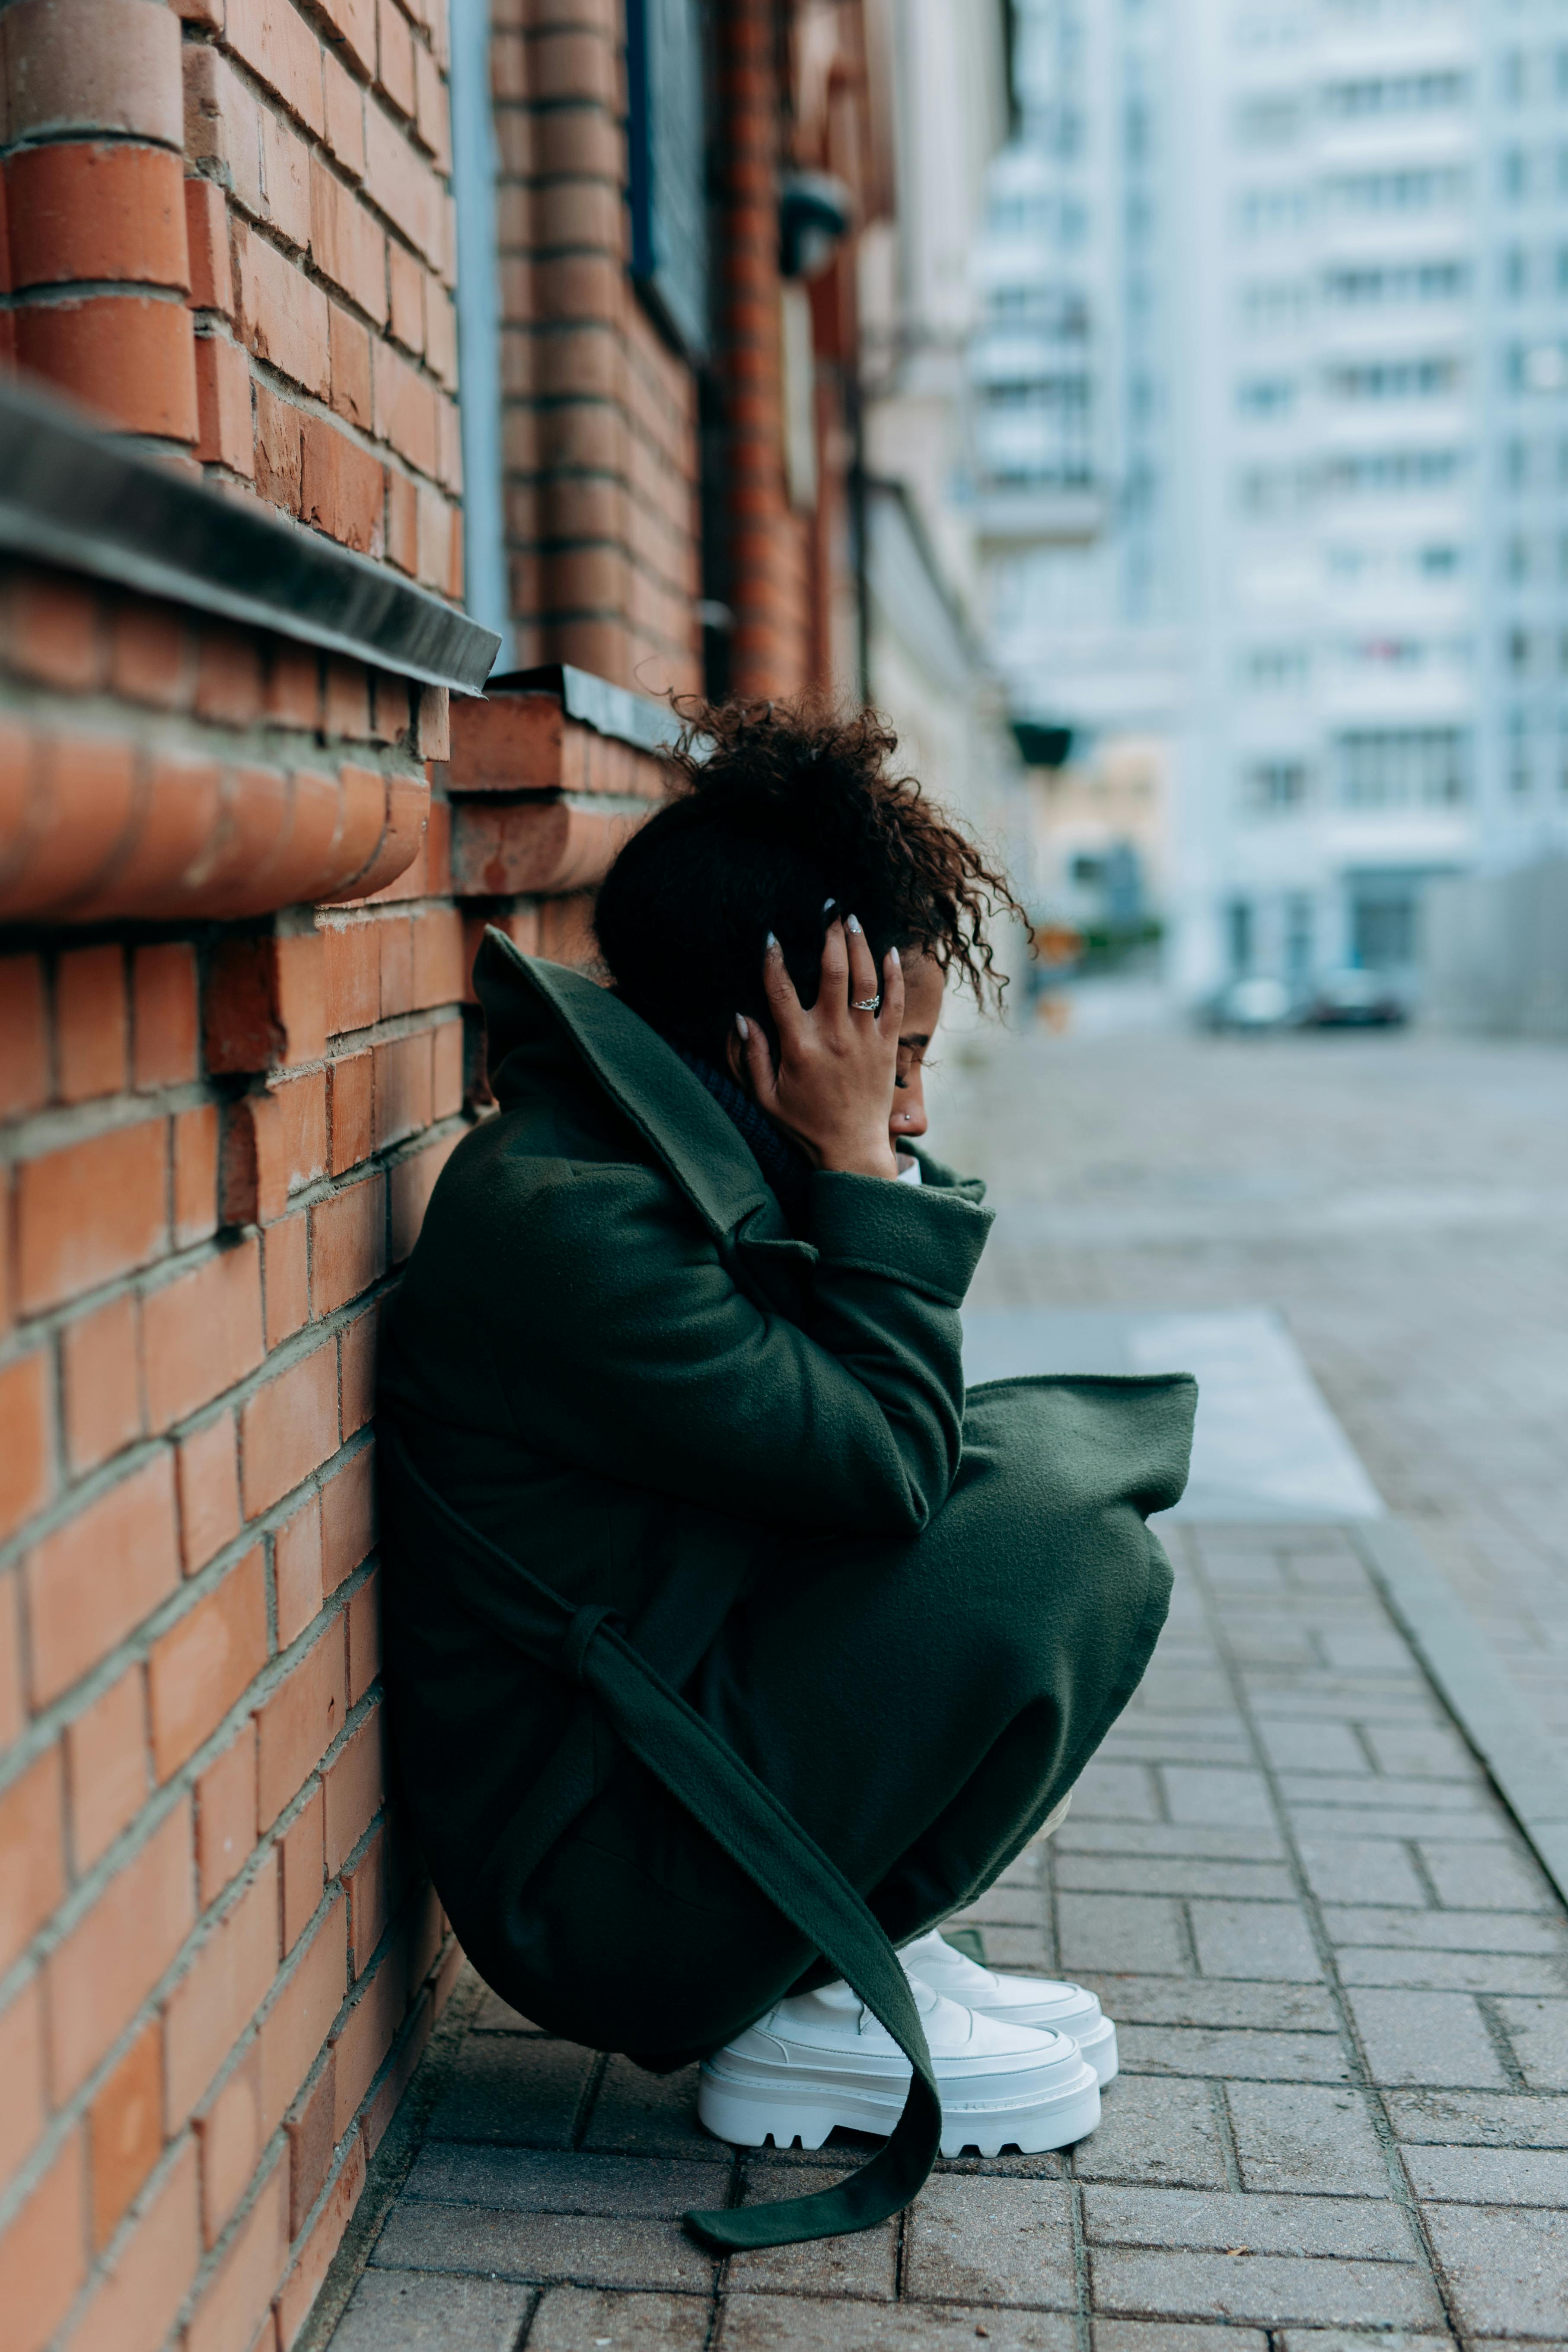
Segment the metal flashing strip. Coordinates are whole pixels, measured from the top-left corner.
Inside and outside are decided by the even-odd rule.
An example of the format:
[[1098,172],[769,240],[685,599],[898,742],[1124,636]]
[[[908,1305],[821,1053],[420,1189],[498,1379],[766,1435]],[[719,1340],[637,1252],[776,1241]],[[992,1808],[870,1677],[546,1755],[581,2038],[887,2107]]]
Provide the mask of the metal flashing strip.
[[668,703],[628,690],[568,664],[549,664],[499,675],[489,680],[487,693],[546,693],[558,698],[566,716],[610,740],[621,740],[655,756],[670,750],[682,733],[683,722]]
[[1541,1720],[1477,1622],[1428,1557],[1409,1524],[1393,1517],[1351,1523],[1350,1531],[1384,1600],[1424,1669],[1497,1788],[1558,1894],[1568,1903],[1568,1755]]
[[358,659],[415,679],[468,694],[480,694],[500,644],[497,635],[382,565],[247,502],[234,501],[129,448],[64,403],[0,383],[0,548]]

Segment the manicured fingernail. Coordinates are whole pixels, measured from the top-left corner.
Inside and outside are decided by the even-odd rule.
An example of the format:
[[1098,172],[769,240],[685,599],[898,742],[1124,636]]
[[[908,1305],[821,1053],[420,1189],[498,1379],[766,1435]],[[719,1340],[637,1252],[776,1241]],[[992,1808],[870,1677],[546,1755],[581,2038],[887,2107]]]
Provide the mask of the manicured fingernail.
[[900,966],[900,960],[896,945],[889,949],[889,961],[896,967]]
[[836,898],[830,898],[824,902],[823,911],[825,916],[830,914],[837,903]]
[[862,928],[857,917],[852,914],[846,919],[846,928],[852,934],[860,935]]
[[765,939],[765,951],[770,952],[776,950],[778,946],[776,936],[769,929]]
[[742,1014],[738,1012],[735,1015],[735,1022],[737,1030],[743,1042],[749,1040],[750,1030],[748,1023]]

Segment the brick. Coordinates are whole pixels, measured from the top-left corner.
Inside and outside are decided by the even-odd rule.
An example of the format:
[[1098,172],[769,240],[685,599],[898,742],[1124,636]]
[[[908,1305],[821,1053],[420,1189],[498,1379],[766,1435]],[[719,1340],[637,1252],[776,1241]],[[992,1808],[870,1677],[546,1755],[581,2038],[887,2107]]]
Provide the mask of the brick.
[[258,1072],[318,1059],[325,1045],[322,941],[318,934],[293,937],[222,941],[212,961],[204,1008],[205,1050],[208,1068],[224,1073]]
[[10,2182],[42,2135],[47,2113],[43,2068],[44,2031],[40,1979],[36,1974],[24,1981],[0,2014],[0,2080],[6,2084],[6,2098],[0,2102],[0,2179]]
[[376,85],[404,118],[413,119],[416,104],[414,63],[414,41],[406,20],[393,0],[377,0],[377,58]]
[[328,1033],[334,1035],[372,1025],[379,1014],[379,926],[367,920],[324,926],[322,933],[325,982],[325,1018]]
[[235,240],[237,269],[237,322],[249,351],[318,398],[327,399],[330,390],[327,296],[271,247],[237,224]]
[[195,453],[203,462],[220,465],[248,480],[255,473],[250,377],[245,351],[221,336],[203,335],[195,338],[195,352],[198,428]]
[[5,170],[7,210],[11,226],[11,286],[59,285],[74,280],[131,280],[186,290],[189,270],[180,157],[174,152],[128,142],[100,144],[64,142],[39,146],[13,155]]
[[142,600],[123,603],[111,614],[110,626],[110,685],[117,696],[165,709],[177,709],[188,703],[193,688],[188,634],[182,615],[170,609]]
[[345,1714],[345,1644],[342,1624],[335,1619],[328,1622],[307,1653],[268,1696],[258,1712],[258,1818],[264,1828],[274,1822],[314,1769],[342,1726]]
[[225,1412],[216,1421],[181,1439],[176,1449],[182,1564],[186,1575],[193,1575],[237,1534],[240,1523],[236,1431],[232,1413]]
[[330,48],[322,52],[325,141],[337,163],[352,180],[363,179],[364,165],[363,94],[361,88]]
[[14,1117],[42,1107],[49,1094],[48,1049],[41,964],[35,955],[0,957],[0,1117]]
[[200,1775],[195,1787],[195,1830],[199,1902],[204,1910],[231,1884],[252,1853],[257,1836],[257,1738],[254,1718]]
[[285,2162],[275,2163],[196,2307],[184,2333],[185,2352],[247,2352],[264,2319],[288,2260]]
[[[67,908],[79,911],[88,895],[120,858],[133,833],[138,814],[136,758],[131,742],[123,738],[60,731],[38,737],[29,759],[35,822],[25,866],[3,888],[7,919],[49,915]],[[13,629],[12,667],[24,667],[20,634]],[[32,591],[24,602],[37,620],[39,599]]]
[[459,1139],[455,1135],[443,1138],[398,1163],[391,1171],[392,1262],[400,1265],[410,1254],[417,1238],[435,1183]]
[[148,1662],[148,1693],[154,1769],[160,1782],[166,1780],[211,1734],[266,1664],[268,1643],[265,1569],[259,1545],[241,1558],[216,1588],[195,1604],[153,1644]]
[[1362,2095],[1346,2087],[1232,2082],[1226,2090],[1243,2187],[1249,2191],[1284,2191],[1384,2198],[1389,2194],[1388,2168]]
[[331,405],[334,413],[357,428],[368,433],[373,425],[371,332],[338,303],[331,303],[329,335]]
[[188,2147],[182,2152],[69,2338],[70,2352],[156,2352],[168,2337],[199,2258],[195,2151]]
[[102,2248],[154,2168],[163,2151],[163,2034],[161,2021],[154,2017],[142,2030],[93,2098],[89,2113],[92,2234],[94,2247]]
[[[321,708],[320,657],[312,648],[289,645],[279,639],[270,648],[267,689],[267,717],[276,724],[314,730],[319,723]],[[297,510],[299,500],[300,446],[297,428],[294,443],[294,479],[291,506]]]
[[[298,515],[300,504],[302,459],[301,447],[302,412],[259,381],[255,387],[255,481],[259,496],[293,515]],[[300,714],[298,724],[313,724],[314,710],[309,719]]]
[[172,1456],[163,1450],[37,1544],[24,1566],[32,1637],[33,1698],[37,1706],[51,1702],[133,1630],[179,1583]]
[[376,1831],[359,1863],[342,1875],[351,1907],[351,1957],[356,1977],[363,1973],[378,1946],[390,1916],[387,1841],[384,1831]]
[[287,0],[227,0],[226,32],[228,45],[309,129],[320,138],[326,129],[321,88],[321,45],[313,30]]
[[311,161],[310,194],[310,237],[311,257],[321,272],[378,326],[384,325],[387,316],[385,236],[353,188],[339,180],[319,156]]
[[344,1327],[340,1335],[340,1373],[342,1409],[342,1432],[344,1444],[371,1422],[375,1407],[376,1354],[378,1313],[374,1305]]
[[205,1103],[175,1114],[172,1121],[173,1232],[175,1246],[184,1248],[212,1236],[218,1227],[218,1168],[220,1136],[218,1109],[215,1104]]
[[200,2147],[202,2239],[207,2248],[215,2243],[249,2186],[260,2151],[260,2053],[258,2042],[227,2077],[205,2115],[197,2116],[195,2127]]
[[433,1036],[433,1113],[437,1119],[451,1117],[462,1108],[465,1096],[466,1044],[464,1024],[460,1018],[438,1025]]
[[383,552],[384,477],[381,464],[322,417],[306,417],[302,430],[301,519],[358,551],[377,557]]
[[69,951],[59,958],[56,979],[56,1011],[58,1095],[62,1101],[75,1103],[122,1090],[127,1079],[127,1013],[123,950],[116,944]]
[[325,2064],[316,2073],[285,2122],[290,2153],[290,2233],[295,2236],[302,2230],[331,2170],[336,2149],[336,2072],[334,2053],[329,2050]]
[[184,941],[137,948],[132,957],[133,1052],[133,1083],[140,1089],[184,1084],[197,1075],[197,1004],[195,950]]
[[328,1314],[361,1294],[381,1276],[386,1264],[384,1179],[378,1173],[348,1187],[311,1210],[312,1299],[317,1315]]
[[0,1426],[6,1431],[6,1445],[0,1452],[0,1539],[11,1534],[52,1497],[55,1483],[52,1455],[51,1367],[47,1350],[40,1349],[0,1369]]
[[280,2352],[290,2352],[302,2333],[332,2259],[343,2237],[365,2182],[367,2165],[363,2136],[356,2136],[347,2151],[326,2201],[303,2247],[296,2254],[295,2264],[278,2301],[278,2324]]
[[388,499],[387,516],[387,559],[410,576],[418,572],[418,497],[416,483],[395,468],[389,468],[387,478]]
[[431,1124],[433,1090],[431,1036],[426,1030],[374,1047],[375,1146],[379,1150]]
[[371,200],[422,257],[432,263],[439,259],[444,238],[441,192],[428,165],[379,104],[373,100],[365,107],[365,189]]
[[347,1608],[349,1675],[348,1688],[350,1707],[356,1706],[374,1685],[381,1669],[381,1628],[379,1575],[373,1572],[352,1596]]
[[249,1398],[241,1409],[242,1492],[247,1518],[276,1503],[338,1448],[338,1387],[333,1348],[330,1341],[273,1377]]
[[350,2126],[390,2050],[406,2011],[408,1999],[406,1956],[400,1939],[394,1939],[386,1948],[377,1967],[363,1983],[333,2039],[336,2071],[335,2136],[340,2139]]
[[323,0],[323,12],[346,47],[353,58],[366,76],[374,75],[375,68],[375,0]]
[[260,168],[260,112],[257,100],[226,59],[215,48],[196,42],[184,52],[184,146],[188,161],[208,165],[219,184],[227,187],[245,210],[259,216],[265,207]]
[[190,444],[197,438],[196,387],[190,315],[184,309],[155,297],[114,295],[57,302],[15,312],[17,362],[87,403],[123,430]]
[[20,1737],[24,1719],[22,1680],[20,1613],[21,1577],[13,1571],[0,1578],[0,1741],[9,1748]]
[[260,717],[263,706],[260,646],[254,635],[239,627],[210,620],[204,623],[199,635],[195,702],[197,715],[225,726],[247,727]]
[[384,1801],[384,1726],[382,1709],[378,1705],[364,1717],[324,1773],[326,1865],[329,1875],[335,1875],[361,1840]]
[[148,1404],[154,1428],[163,1429],[192,1413],[261,1364],[264,1356],[259,1244],[249,1235],[232,1248],[219,1252],[191,1272],[149,1293],[142,1302],[142,1326]]
[[165,2091],[169,2128],[177,2130],[196,2105],[268,1991],[279,1962],[278,1859],[270,1853],[255,1877],[208,1937],[171,1994],[165,2007]]
[[86,2192],[83,2137],[79,2129],[71,2132],[48,2168],[0,2239],[0,2307],[5,2312],[7,2352],[41,2352],[72,2302],[85,2273]]
[[133,0],[71,0],[50,8],[36,2],[23,8],[11,32],[10,137],[18,140],[30,131],[120,131],[177,149],[181,142],[179,21]]
[[[417,357],[423,353],[425,343],[424,290],[426,273],[418,260],[395,241],[388,246],[389,331],[406,351]],[[394,8],[394,0],[384,0],[386,7]]]
[[324,1173],[326,1161],[325,1073],[316,1072],[297,1079],[275,1081],[264,1094],[249,1096],[236,1107],[226,1133],[223,1159],[223,1196],[227,1221],[271,1223],[286,1212],[290,1192]]
[[411,919],[405,916],[384,920],[379,928],[380,961],[380,1010],[383,1020],[394,1017],[411,1010],[413,996],[413,934]]
[[190,302],[192,309],[212,310],[231,320],[234,310],[234,294],[229,247],[227,209],[222,186],[209,178],[194,177],[184,182],[184,201],[189,264]]
[[411,1006],[421,1010],[462,1001],[464,977],[461,917],[456,908],[447,908],[415,915],[412,924]]
[[147,1718],[143,1669],[134,1664],[67,1727],[66,1743],[73,1854],[77,1873],[84,1872],[106,1852],[140,1810],[149,1791]]
[[7,599],[11,665],[40,682],[79,691],[88,691],[99,682],[102,655],[99,604],[91,589],[61,576],[30,572],[19,575]]
[[64,1898],[65,1885],[63,1850],[64,1781],[61,1749],[57,1742],[0,1792],[0,1967],[8,1967]]
[[321,1497],[313,1493],[302,1507],[278,1529],[274,1538],[274,1575],[279,1648],[287,1650],[320,1613],[323,1598]]
[[262,215],[274,228],[282,243],[302,255],[310,242],[310,151],[296,131],[271,109],[263,108],[259,119],[261,166],[264,198]]
[[1469,1995],[1358,1988],[1347,1994],[1376,2082],[1388,2084],[1415,2084],[1503,2088],[1507,2079],[1473,1999]]
[[367,1557],[375,1541],[375,1497],[374,1450],[366,1445],[353,1454],[321,1486],[322,1580],[325,1591],[334,1591]]
[[444,176],[449,176],[451,164],[449,115],[447,89],[436,59],[421,46],[416,46],[415,56],[416,92],[416,134],[422,145],[434,155],[437,170]]
[[321,1782],[315,1782],[301,1810],[279,1840],[282,1883],[283,1951],[289,1953],[319,1908],[325,1882],[324,1842],[324,1799]]
[[373,355],[375,432],[421,473],[433,477],[437,469],[437,395],[434,387],[390,346],[378,343]]
[[329,1096],[331,1124],[331,1171],[334,1175],[343,1173],[367,1157],[372,1150],[373,1056],[368,1051],[342,1057],[331,1065],[329,1071]]
[[370,722],[368,677],[363,665],[331,656],[326,665],[324,724],[327,734],[362,741],[369,737]]
[[264,1288],[267,1347],[271,1350],[304,1326],[310,1315],[307,1218],[302,1212],[269,1226],[264,1237]]
[[316,1930],[263,2021],[261,2036],[262,2131],[268,2137],[279,2126],[323,2047],[342,2005],[347,1983],[346,1902],[340,1895]]
[[70,2095],[109,2048],[173,1959],[194,1922],[190,1804],[184,1801],[170,1813],[106,1887],[91,1908],[48,1957],[46,1966],[49,2023],[50,2087],[57,2103]]

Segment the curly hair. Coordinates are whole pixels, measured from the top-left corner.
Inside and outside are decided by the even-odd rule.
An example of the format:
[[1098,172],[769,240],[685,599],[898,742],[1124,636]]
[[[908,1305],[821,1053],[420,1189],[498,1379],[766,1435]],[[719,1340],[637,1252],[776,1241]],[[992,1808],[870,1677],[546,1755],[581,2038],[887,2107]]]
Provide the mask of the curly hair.
[[684,730],[669,758],[675,796],[628,841],[601,887],[595,921],[602,956],[624,999],[670,1040],[721,1064],[737,1011],[771,1026],[760,981],[765,934],[776,934],[803,1003],[815,1002],[828,909],[858,917],[879,964],[889,947],[931,955],[945,974],[955,971],[981,1004],[998,1002],[1006,979],[997,969],[987,927],[1002,913],[1023,914],[1005,877],[964,831],[926,799],[918,781],[891,770],[898,737],[883,717],[812,698],[788,704],[747,700],[678,704]]

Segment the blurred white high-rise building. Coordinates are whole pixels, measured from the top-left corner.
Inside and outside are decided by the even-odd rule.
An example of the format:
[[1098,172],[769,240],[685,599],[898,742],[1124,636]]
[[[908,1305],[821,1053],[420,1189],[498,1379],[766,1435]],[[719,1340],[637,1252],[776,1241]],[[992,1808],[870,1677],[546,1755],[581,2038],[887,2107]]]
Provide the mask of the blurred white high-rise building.
[[[1422,890],[1435,875],[1511,865],[1568,840],[1568,8],[1557,0],[1019,0],[1021,138],[994,168],[993,223],[1012,191],[1066,189],[1065,172],[1028,95],[1029,39],[1075,67],[1082,116],[1072,192],[1084,209],[1076,275],[1065,237],[1053,255],[1086,320],[1079,535],[1009,558],[993,532],[993,646],[1022,710],[1042,703],[1110,729],[1145,723],[1152,675],[1186,680],[1167,701],[1176,782],[1169,901],[1177,984],[1195,994],[1236,971],[1270,971],[1299,979],[1349,962],[1406,975],[1418,957]],[[984,339],[977,345],[975,442],[982,497],[1005,495],[994,455],[1001,419],[986,407]],[[1072,674],[1072,639],[1103,625],[1122,635],[1101,679]],[[1000,295],[1013,264],[994,227],[977,266]],[[1173,658],[1150,660],[1166,628]]]

